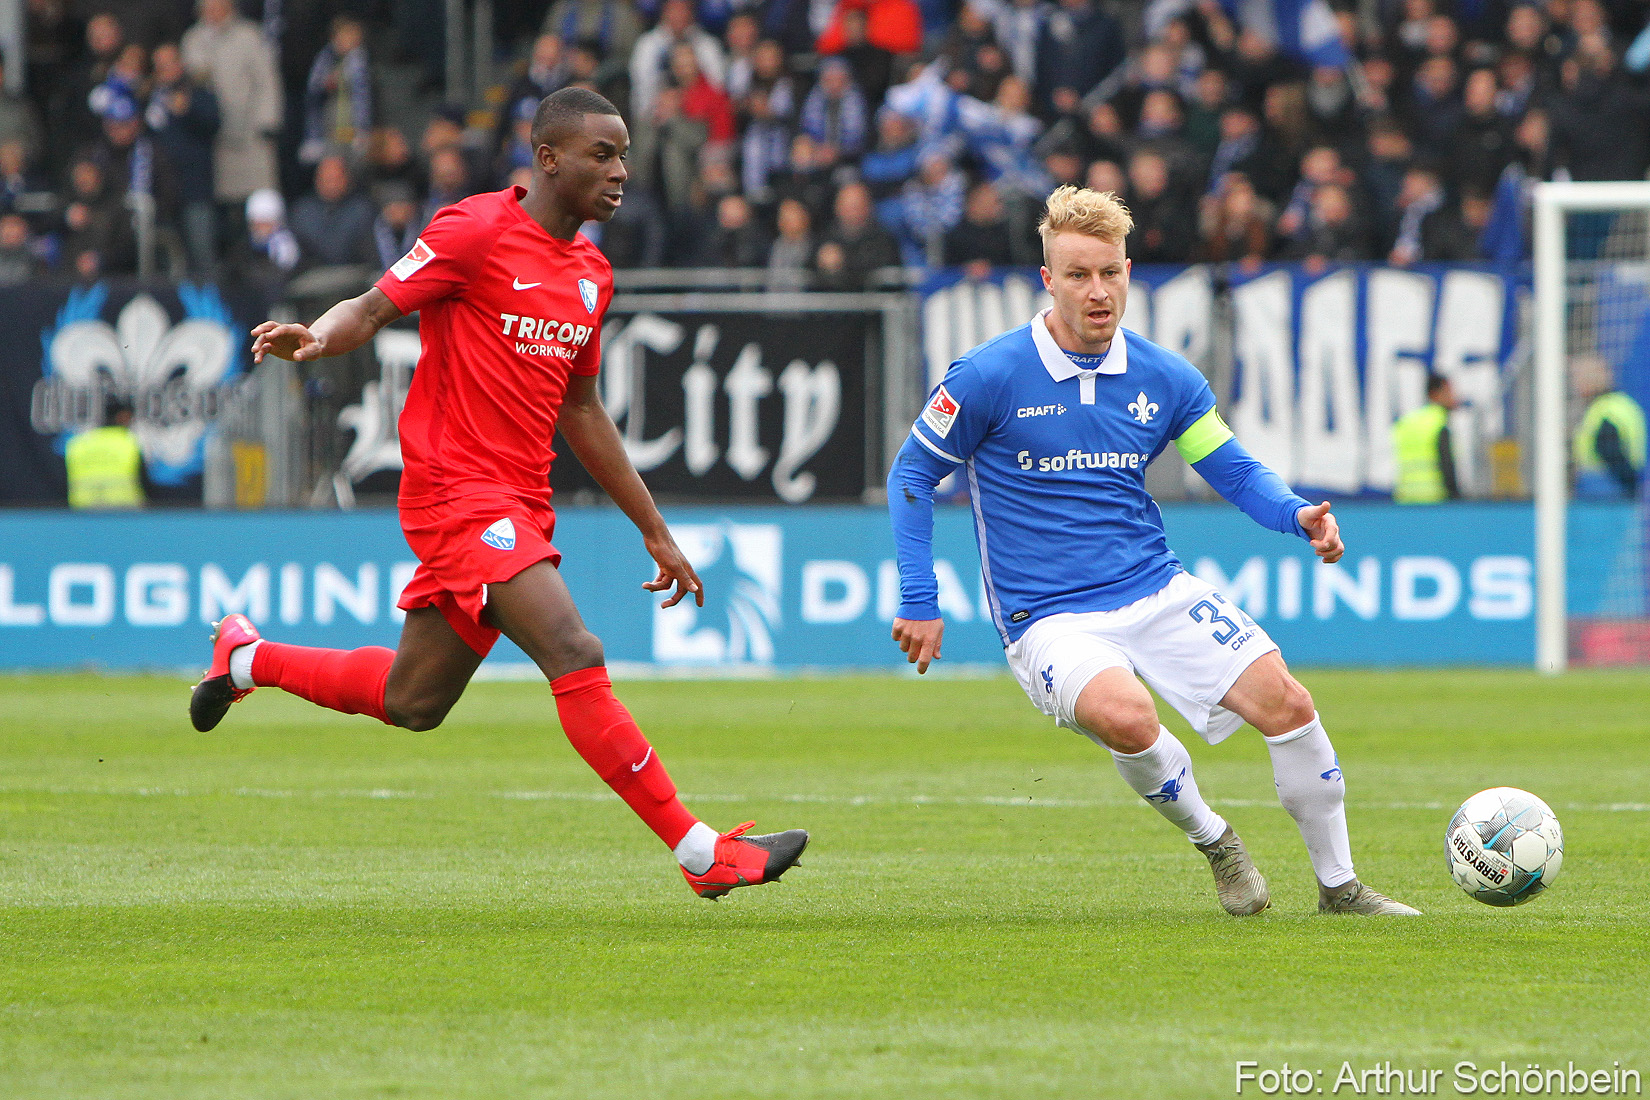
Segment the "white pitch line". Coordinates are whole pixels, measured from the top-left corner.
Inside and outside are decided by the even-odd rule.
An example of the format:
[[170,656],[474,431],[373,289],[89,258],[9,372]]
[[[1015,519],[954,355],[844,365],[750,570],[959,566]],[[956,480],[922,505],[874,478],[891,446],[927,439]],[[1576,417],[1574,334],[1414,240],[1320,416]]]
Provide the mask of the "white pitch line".
[[[1081,809],[1136,805],[1135,798],[1075,798],[1020,796],[845,795],[815,794],[753,795],[721,793],[682,794],[684,802],[744,803],[761,801],[839,806],[969,806],[1019,808]],[[0,794],[90,795],[187,798],[231,796],[235,797],[289,799],[358,798],[380,800],[435,799],[453,794],[386,788],[323,790],[301,790],[257,788],[199,789],[157,787],[114,788],[36,787],[0,784]],[[506,790],[486,792],[489,796],[508,800],[596,802],[616,801],[618,797],[609,791]],[[1560,810],[1611,813],[1650,813],[1650,802],[1579,803],[1558,803]],[[1444,811],[1452,807],[1437,801],[1348,802],[1358,810],[1407,811]],[[1282,809],[1274,799],[1214,799],[1210,803],[1221,807]]]

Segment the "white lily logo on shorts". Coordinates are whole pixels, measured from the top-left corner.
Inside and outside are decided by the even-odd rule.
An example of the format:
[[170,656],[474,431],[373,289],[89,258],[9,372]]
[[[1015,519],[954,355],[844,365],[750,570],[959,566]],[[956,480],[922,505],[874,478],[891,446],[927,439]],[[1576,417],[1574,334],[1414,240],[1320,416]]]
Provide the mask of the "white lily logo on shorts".
[[1140,424],[1148,424],[1153,418],[1159,409],[1159,404],[1149,401],[1142,390],[1138,395],[1136,401],[1129,404],[1126,408]]

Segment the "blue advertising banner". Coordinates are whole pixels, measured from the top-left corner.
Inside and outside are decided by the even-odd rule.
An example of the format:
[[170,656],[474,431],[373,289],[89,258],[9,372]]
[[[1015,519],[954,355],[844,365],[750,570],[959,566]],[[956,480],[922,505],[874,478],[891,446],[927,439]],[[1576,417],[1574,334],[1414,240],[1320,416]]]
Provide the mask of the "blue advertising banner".
[[[416,567],[392,513],[165,513],[98,515],[27,511],[0,514],[0,668],[198,668],[206,664],[208,623],[230,612],[245,612],[275,638],[320,646],[394,645],[402,616],[393,603]],[[1522,665],[1533,661],[1533,518],[1528,505],[1469,504],[1423,508],[1358,502],[1338,509],[1350,550],[1338,566],[1319,565],[1303,543],[1263,530],[1226,505],[1165,506],[1171,542],[1189,569],[1221,587],[1272,634],[1292,662],[1303,665]],[[875,507],[667,509],[674,533],[706,583],[706,606],[663,609],[639,586],[656,572],[632,526],[614,508],[564,509],[555,535],[568,584],[612,664],[727,670],[895,667],[903,662],[888,633],[899,589],[886,513]],[[1001,643],[984,607],[970,511],[948,506],[937,511],[935,541],[941,605],[948,620],[945,664],[1001,667]],[[1572,612],[1585,615],[1604,598],[1617,548],[1633,544],[1633,509],[1626,505],[1576,505],[1571,514]],[[523,654],[502,641],[493,662],[524,662]]]

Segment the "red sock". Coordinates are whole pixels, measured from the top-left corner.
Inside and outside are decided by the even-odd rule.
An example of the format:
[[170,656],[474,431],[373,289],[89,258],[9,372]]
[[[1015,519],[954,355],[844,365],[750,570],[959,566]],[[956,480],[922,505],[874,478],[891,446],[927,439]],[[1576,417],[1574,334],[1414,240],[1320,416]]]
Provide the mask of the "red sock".
[[259,686],[276,686],[322,706],[348,714],[367,714],[391,725],[385,709],[386,684],[395,653],[387,648],[374,646],[350,650],[327,649],[284,644],[264,640],[253,653],[252,681]]
[[698,820],[677,798],[677,791],[664,766],[624,706],[614,696],[606,668],[596,667],[565,674],[551,683],[562,727],[575,749],[593,769],[669,847],[674,848]]

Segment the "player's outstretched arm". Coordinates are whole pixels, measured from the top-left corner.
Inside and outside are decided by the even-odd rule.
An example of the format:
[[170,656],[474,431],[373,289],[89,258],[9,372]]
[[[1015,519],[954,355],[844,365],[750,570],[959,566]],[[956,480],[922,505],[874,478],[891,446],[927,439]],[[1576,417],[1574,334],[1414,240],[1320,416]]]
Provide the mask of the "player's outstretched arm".
[[598,395],[595,376],[570,375],[557,427],[587,471],[641,532],[646,548],[660,568],[655,579],[642,585],[650,591],[676,590],[661,606],[673,606],[691,591],[699,607],[704,604],[702,583],[672,536],[652,497],[629,459],[620,436]]
[[361,295],[336,304],[311,325],[265,321],[251,330],[253,362],[260,363],[266,354],[293,361],[305,361],[348,353],[366,343],[384,326],[402,316],[400,309],[376,286]]
[[920,674],[940,657],[944,623],[939,613],[932,552],[933,496],[936,486],[953,467],[922,448],[914,438],[908,439],[896,457],[886,485],[901,583],[901,603],[892,628],[892,636]]

